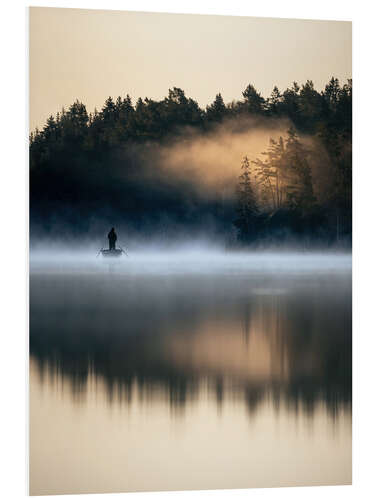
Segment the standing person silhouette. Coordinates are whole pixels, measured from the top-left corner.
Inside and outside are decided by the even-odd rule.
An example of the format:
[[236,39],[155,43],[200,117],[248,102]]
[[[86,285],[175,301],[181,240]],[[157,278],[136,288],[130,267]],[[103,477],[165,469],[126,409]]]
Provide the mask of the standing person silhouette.
[[113,250],[117,249],[115,248],[117,237],[117,233],[116,235],[115,230],[112,226],[112,228],[108,234],[109,244],[109,250]]

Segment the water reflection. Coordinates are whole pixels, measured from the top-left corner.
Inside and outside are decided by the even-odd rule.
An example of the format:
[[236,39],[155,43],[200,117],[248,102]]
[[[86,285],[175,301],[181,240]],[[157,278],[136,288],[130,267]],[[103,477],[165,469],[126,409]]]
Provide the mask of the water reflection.
[[264,402],[270,402],[276,413],[282,404],[288,412],[312,415],[322,404],[332,418],[351,408],[351,283],[349,274],[343,273],[322,276],[310,274],[277,277],[257,275],[179,275],[129,276],[104,273],[83,275],[77,274],[32,273],[30,296],[30,352],[42,386],[46,378],[57,387],[67,388],[76,404],[84,404],[90,383],[103,383],[108,402],[131,405],[135,397],[150,403],[162,399],[181,412],[201,399],[203,393],[216,400],[218,411],[224,402],[245,401],[249,414],[255,414]]

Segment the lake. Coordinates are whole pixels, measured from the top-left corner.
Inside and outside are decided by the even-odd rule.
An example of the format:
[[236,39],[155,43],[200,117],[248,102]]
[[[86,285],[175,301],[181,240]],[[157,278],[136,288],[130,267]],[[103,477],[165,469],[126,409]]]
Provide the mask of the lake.
[[65,255],[31,255],[30,274],[30,494],[81,493],[351,484],[352,421],[351,416],[352,385],[351,256],[330,254],[232,254],[194,251],[185,253],[145,254],[109,262],[80,254],[77,258]]

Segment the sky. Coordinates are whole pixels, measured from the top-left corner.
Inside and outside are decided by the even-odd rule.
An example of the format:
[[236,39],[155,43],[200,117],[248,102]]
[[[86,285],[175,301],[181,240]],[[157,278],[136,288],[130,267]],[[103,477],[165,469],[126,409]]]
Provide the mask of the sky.
[[160,100],[166,96],[170,87],[180,87],[203,107],[212,102],[219,91],[225,102],[241,99],[244,88],[251,82],[264,97],[269,96],[275,84],[282,91],[294,82],[303,83],[310,78],[320,91],[333,75],[343,83],[352,75],[351,43],[351,22],[175,14],[31,7],[30,15],[30,129],[42,128],[47,118],[78,99],[86,104],[88,111],[101,108],[106,98],[129,95],[136,101],[139,96]]

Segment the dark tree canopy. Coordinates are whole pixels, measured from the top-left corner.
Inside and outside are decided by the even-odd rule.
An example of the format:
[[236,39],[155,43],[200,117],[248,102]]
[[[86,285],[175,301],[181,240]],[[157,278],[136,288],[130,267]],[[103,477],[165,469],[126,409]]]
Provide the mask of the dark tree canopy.
[[[35,130],[30,135],[30,214],[31,236],[55,232],[57,221],[69,233],[89,231],[93,218],[108,220],[126,220],[136,228],[143,228],[148,231],[167,232],[183,226],[186,232],[208,223],[224,233],[236,219],[238,231],[238,199],[223,201],[204,194],[179,178],[157,171],[159,167],[147,156],[151,145],[162,145],[170,141],[184,141],[186,129],[203,136],[228,119],[240,123],[243,117],[253,118],[248,127],[256,127],[259,120],[285,119],[293,126],[285,137],[271,139],[270,145],[263,158],[248,158],[249,168],[242,171],[242,176],[248,171],[253,198],[258,212],[258,230],[271,213],[283,211],[304,218],[304,226],[309,228],[308,217],[319,221],[319,233],[327,240],[351,238],[352,114],[352,80],[343,85],[333,76],[322,91],[317,91],[310,80],[301,85],[295,82],[283,92],[275,86],[268,98],[263,98],[250,82],[243,92],[243,99],[226,104],[219,92],[211,103],[204,110],[180,88],[173,87],[161,101],[141,97],[134,103],[129,95],[108,98],[101,109],[88,113],[84,104],[77,100],[68,108],[48,118],[42,130]],[[330,184],[322,187],[314,181],[313,171],[330,172]],[[320,154],[316,146],[311,151],[304,140],[307,136],[314,145],[319,144],[324,154]],[[287,224],[289,216],[283,215],[283,225]]]

